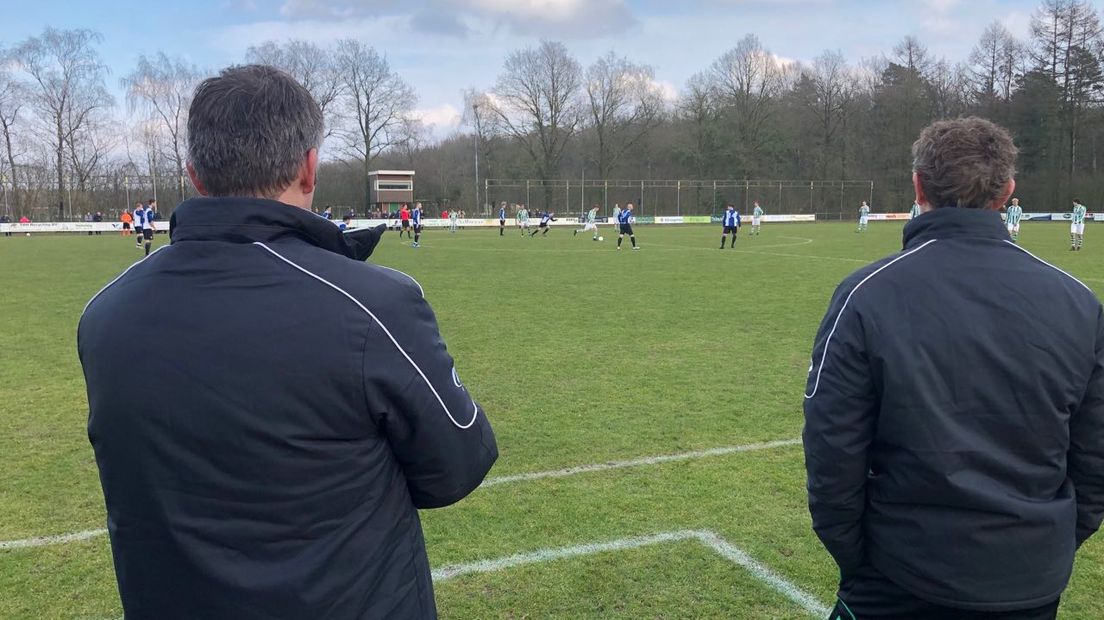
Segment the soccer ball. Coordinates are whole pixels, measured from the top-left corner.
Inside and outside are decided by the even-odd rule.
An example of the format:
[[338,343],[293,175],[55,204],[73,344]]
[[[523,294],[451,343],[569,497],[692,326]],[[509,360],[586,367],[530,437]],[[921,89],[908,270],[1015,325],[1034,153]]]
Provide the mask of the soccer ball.
[[598,239],[599,242],[604,241],[604,237],[603,236],[599,236]]
[[28,231],[26,234],[27,237],[30,237],[31,235],[30,231],[29,233]]

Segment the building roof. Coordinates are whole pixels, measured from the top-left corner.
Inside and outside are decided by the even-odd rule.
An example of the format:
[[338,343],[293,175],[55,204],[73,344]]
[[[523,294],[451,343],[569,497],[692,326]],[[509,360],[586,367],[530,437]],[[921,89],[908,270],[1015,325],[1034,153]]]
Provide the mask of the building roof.
[[410,170],[406,171],[394,170],[377,170],[375,171],[370,171],[368,176],[377,175],[397,175],[414,176],[416,171]]

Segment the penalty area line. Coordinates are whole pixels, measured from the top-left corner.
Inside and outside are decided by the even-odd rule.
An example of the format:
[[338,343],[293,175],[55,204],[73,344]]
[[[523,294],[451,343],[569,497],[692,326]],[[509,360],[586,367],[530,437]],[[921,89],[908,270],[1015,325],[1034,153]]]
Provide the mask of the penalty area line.
[[800,439],[788,439],[743,445],[723,447],[686,452],[577,466],[554,470],[490,477],[483,482],[481,488],[519,482],[553,478],[562,478],[580,474],[643,466],[648,466],[681,461],[695,460],[738,453],[760,451],[802,444]]
[[[687,461],[747,452],[753,452],[800,445],[801,439],[788,439],[758,443],[715,448],[576,466],[553,470],[489,477],[484,480],[479,488],[486,488],[506,484],[539,480],[563,478],[582,474],[637,467],[650,466],[674,462]],[[83,531],[51,536],[42,536],[16,540],[0,541],[0,550],[12,550],[65,544],[93,539],[107,534],[107,529],[92,529]]]
[[644,536],[630,537],[610,541],[557,548],[541,549],[536,551],[469,563],[443,566],[432,571],[433,581],[437,583],[445,582],[463,575],[495,572],[511,568],[616,551],[622,551],[660,544],[685,541],[696,541],[732,563],[744,569],[753,577],[804,609],[813,617],[826,617],[830,609],[813,596],[714,532],[707,530],[680,530]]

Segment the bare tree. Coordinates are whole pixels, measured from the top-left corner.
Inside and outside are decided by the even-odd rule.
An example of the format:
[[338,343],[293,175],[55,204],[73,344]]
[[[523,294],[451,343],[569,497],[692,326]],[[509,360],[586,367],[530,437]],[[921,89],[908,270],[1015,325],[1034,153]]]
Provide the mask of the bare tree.
[[1046,0],[1033,16],[1031,29],[1034,42],[1033,56],[1039,69],[1048,73],[1060,89],[1062,98],[1062,115],[1066,153],[1066,169],[1068,180],[1072,184],[1077,162],[1077,149],[1083,117],[1101,87],[1101,57],[1104,52],[1104,29],[1093,5],[1086,0]]
[[599,59],[587,69],[585,87],[588,120],[593,131],[597,146],[594,159],[599,171],[599,178],[608,178],[613,168],[621,157],[660,124],[664,117],[664,105],[663,94],[654,81],[654,70],[651,66],[634,64],[625,58],[618,57],[612,51]]
[[179,58],[170,58],[162,53],[151,59],[141,55],[135,70],[121,81],[127,92],[128,107],[131,111],[142,110],[158,123],[165,133],[168,143],[168,153],[172,158],[175,170],[175,182],[180,202],[185,199],[184,169],[185,165],[187,116],[194,90],[202,76],[196,67]]
[[932,68],[934,62],[931,58],[927,48],[916,36],[908,35],[894,47],[893,51],[896,62],[911,72],[913,71],[922,76],[926,75]]
[[856,88],[855,81],[842,54],[837,51],[825,51],[815,59],[811,67],[805,70],[805,75],[811,86],[811,98],[804,102],[817,121],[821,140],[821,178],[828,178],[828,164],[833,159],[830,155],[837,133],[843,124]]
[[258,46],[252,46],[247,50],[246,57],[249,62],[270,65],[284,70],[302,84],[311,94],[320,107],[327,122],[327,136],[332,134],[337,123],[333,117],[336,112],[336,103],[344,87],[344,82],[338,68],[338,62],[334,52],[307,41],[291,40],[283,43],[267,41]]
[[687,123],[691,129],[687,134],[691,144],[689,158],[697,178],[704,179],[709,171],[709,165],[714,159],[717,152],[717,129],[716,125],[717,113],[715,102],[716,97],[712,89],[709,76],[699,72],[690,78],[678,102],[676,109],[678,118]]
[[370,187],[369,174],[374,160],[383,151],[401,144],[409,137],[408,119],[417,99],[413,89],[399,76],[392,72],[387,61],[372,48],[356,40],[346,39],[338,42],[336,61],[343,87],[338,100],[350,125],[339,132],[347,154],[360,161],[363,169],[364,204],[370,202]]
[[733,48],[714,61],[710,69],[710,77],[723,105],[731,114],[734,121],[736,160],[745,169],[758,160],[758,155],[764,146],[766,126],[774,111],[773,104],[783,90],[786,76],[784,68],[772,54],[764,48],[755,35],[748,35]]
[[969,80],[972,87],[972,95],[976,102],[992,114],[993,108],[997,102],[1007,103],[1010,99],[1023,49],[1021,45],[1002,23],[998,21],[990,24],[983,33],[969,56]]
[[16,127],[27,97],[24,87],[14,76],[7,66],[9,54],[6,50],[0,50],[0,136],[3,140],[5,166],[1,170],[6,169],[6,173],[0,173],[1,180],[7,187],[3,189],[11,195],[8,207],[15,213],[20,213],[18,171],[14,146]]
[[31,77],[33,95],[31,102],[54,154],[59,215],[63,215],[65,202],[65,161],[67,146],[77,135],[86,130],[90,117],[98,110],[111,108],[115,102],[104,86],[104,78],[107,70],[94,46],[101,41],[101,35],[90,30],[59,30],[48,27],[40,36],[27,39],[15,49],[14,57],[20,68]]
[[548,179],[559,176],[562,157],[581,120],[580,92],[581,84],[581,67],[561,42],[544,41],[537,47],[514,51],[508,57],[493,92],[494,109],[505,132],[519,144],[532,160],[540,177]]

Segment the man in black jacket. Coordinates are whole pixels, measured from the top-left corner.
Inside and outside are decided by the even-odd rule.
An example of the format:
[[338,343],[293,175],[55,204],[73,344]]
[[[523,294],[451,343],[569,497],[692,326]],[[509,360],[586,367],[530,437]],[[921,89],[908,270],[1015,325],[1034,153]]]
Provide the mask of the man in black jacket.
[[914,146],[914,188],[924,213],[906,226],[903,251],[856,272],[839,285],[816,338],[806,392],[804,437],[812,526],[841,569],[840,600],[831,618],[1053,618],[1072,569],[1075,550],[1099,528],[1104,512],[1104,318],[1099,300],[1082,282],[1011,243],[997,211],[1012,192],[1016,150],[1007,132],[986,120],[971,118],[937,123],[925,129]]
[[[201,197],[183,202],[171,217],[171,243],[128,269],[89,302],[78,329],[78,347],[86,378],[90,410],[89,433],[100,472],[119,590],[127,619],[158,618],[435,618],[431,572],[416,508],[446,507],[476,489],[497,457],[495,438],[484,414],[462,383],[418,283],[400,272],[359,262],[371,249],[310,210],[323,131],[320,109],[304,88],[287,75],[269,67],[247,66],[227,70],[197,87],[188,120],[189,174]],[[158,318],[158,337],[142,352],[141,400],[133,395],[134,346],[117,337],[116,320],[137,310]]]

